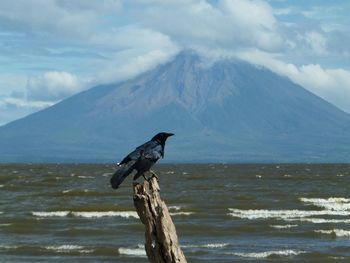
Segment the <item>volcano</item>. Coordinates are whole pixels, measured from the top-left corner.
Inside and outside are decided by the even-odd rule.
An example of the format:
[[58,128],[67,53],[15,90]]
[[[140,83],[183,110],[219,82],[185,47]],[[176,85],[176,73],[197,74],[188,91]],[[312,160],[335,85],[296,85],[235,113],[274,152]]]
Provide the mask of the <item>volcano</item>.
[[176,56],[173,60],[135,78],[123,82],[97,86],[66,99],[48,108],[0,127],[0,162],[106,162],[115,161],[160,131],[172,132],[176,135],[169,140],[166,147],[165,160],[172,162],[350,162],[350,115],[346,113],[286,78],[267,69],[236,60],[222,60],[208,64],[192,51],[185,51]]

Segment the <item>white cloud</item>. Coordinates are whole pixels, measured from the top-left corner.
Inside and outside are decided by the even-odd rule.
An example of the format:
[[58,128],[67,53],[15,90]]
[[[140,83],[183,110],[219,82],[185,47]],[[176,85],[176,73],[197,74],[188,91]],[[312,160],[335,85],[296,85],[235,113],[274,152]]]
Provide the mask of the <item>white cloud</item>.
[[27,84],[27,96],[28,100],[57,101],[74,94],[84,89],[84,86],[81,84],[76,76],[67,72],[49,71],[39,76],[29,77]]
[[308,43],[310,47],[310,48],[315,54],[319,55],[323,55],[327,54],[326,43],[328,42],[323,34],[316,32],[312,31],[310,32],[306,32],[305,37],[306,43]]
[[56,102],[38,101],[28,101],[24,99],[7,97],[9,98],[3,98],[0,102],[0,107],[8,107],[27,108],[39,109],[44,108],[52,105]]
[[0,98],[0,126],[5,124],[13,120],[21,118],[45,108],[54,104],[54,102],[38,101],[27,101],[26,99],[7,97],[3,98]]
[[98,35],[96,39],[91,39],[95,44],[99,43],[102,45],[106,43],[115,47],[119,47],[119,51],[111,53],[108,61],[95,60],[94,68],[102,69],[95,73],[95,82],[109,82],[125,80],[151,69],[160,64],[166,62],[174,56],[180,49],[168,36],[156,31],[150,29],[137,27],[138,26],[128,26],[113,30],[113,34],[104,34]]
[[182,45],[187,46],[200,45],[204,45],[208,47],[223,47],[232,49],[236,48],[256,46],[264,50],[272,50],[280,48],[283,42],[279,34],[272,8],[266,2],[257,0],[222,0],[216,5],[212,5],[205,1],[190,1],[185,4],[181,1],[163,1],[163,3],[156,5],[147,5],[136,13],[142,24],[168,35]]
[[318,64],[308,64],[300,66],[299,67],[291,63],[285,63],[278,58],[268,53],[266,53],[255,50],[256,51],[244,52],[240,53],[238,57],[251,63],[264,66],[281,75],[289,77],[294,82],[302,86],[315,94],[332,103],[345,111],[350,112],[350,71],[339,68],[337,69],[326,69]]
[[[0,107],[15,108],[34,109],[36,103],[57,101],[96,84],[118,81],[133,77],[169,60],[182,48],[194,48],[213,59],[230,56],[239,56],[253,63],[263,65],[282,75],[286,75],[295,82],[344,109],[349,111],[349,71],[341,69],[342,64],[330,70],[320,62],[333,58],[345,64],[344,57],[350,55],[348,27],[348,14],[335,6],[326,12],[322,6],[311,7],[307,10],[297,4],[279,3],[277,9],[272,7],[277,1],[251,0],[220,0],[216,1],[196,0],[136,0],[132,1],[118,0],[18,0],[14,1],[0,1],[0,41],[5,44],[0,45],[0,61],[13,67],[21,77],[0,75]],[[75,57],[68,55],[70,50],[79,50],[96,56]],[[59,52],[53,56],[52,50],[66,50],[66,56]],[[344,21],[332,19],[342,12]],[[10,104],[1,98],[19,99]],[[295,63],[285,63],[286,59]],[[1,54],[7,60],[2,60]],[[25,103],[35,103],[30,106]],[[26,73],[25,68],[30,68]]]
[[122,7],[121,1],[115,0],[101,0],[97,1],[91,0],[76,0],[72,1],[68,0],[18,0],[14,1],[1,1],[0,6],[0,21],[4,30],[14,31],[28,33],[33,37],[38,37],[44,42],[52,39],[61,43],[79,41],[81,44],[88,39],[103,27],[108,19],[102,19],[107,16],[115,16],[121,11]]
[[118,53],[115,57],[115,62],[105,63],[103,64],[104,70],[97,73],[95,81],[100,82],[107,82],[120,81],[128,79],[136,76],[170,60],[177,53],[178,49],[174,46],[174,50],[161,50],[163,49],[152,50],[144,54],[137,54],[137,52],[122,52]]

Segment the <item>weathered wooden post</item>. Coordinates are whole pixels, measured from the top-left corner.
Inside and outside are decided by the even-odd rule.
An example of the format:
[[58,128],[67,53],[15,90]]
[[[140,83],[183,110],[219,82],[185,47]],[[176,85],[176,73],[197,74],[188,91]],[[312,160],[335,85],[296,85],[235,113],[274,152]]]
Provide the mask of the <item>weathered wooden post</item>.
[[187,262],[185,257],[179,245],[175,227],[169,213],[166,205],[160,196],[160,189],[156,177],[152,176],[149,180],[145,180],[143,184],[134,183],[133,187],[134,193],[133,195],[134,205],[142,223],[145,225],[145,248],[148,258],[151,263],[183,263]]

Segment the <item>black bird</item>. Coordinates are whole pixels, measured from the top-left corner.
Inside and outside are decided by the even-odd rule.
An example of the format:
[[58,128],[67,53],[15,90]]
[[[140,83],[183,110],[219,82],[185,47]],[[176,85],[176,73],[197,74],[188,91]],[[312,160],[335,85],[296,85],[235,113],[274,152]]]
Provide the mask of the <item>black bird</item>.
[[110,180],[111,185],[113,189],[117,189],[118,187],[129,174],[134,170],[137,172],[134,176],[134,181],[142,175],[146,179],[144,175],[145,172],[150,171],[151,167],[161,158],[164,158],[164,153],[165,143],[168,137],[175,135],[171,133],[162,132],[157,134],[149,141],[139,146],[132,152],[125,157],[118,165],[120,168],[115,172]]

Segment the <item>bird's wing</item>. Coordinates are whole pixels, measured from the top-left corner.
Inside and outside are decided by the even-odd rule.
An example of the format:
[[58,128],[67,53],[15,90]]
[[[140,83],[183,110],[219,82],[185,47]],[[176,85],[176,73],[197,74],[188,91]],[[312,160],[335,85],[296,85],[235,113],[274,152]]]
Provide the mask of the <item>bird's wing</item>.
[[119,186],[129,174],[133,171],[136,161],[134,160],[132,160],[120,167],[113,175],[110,180],[111,185],[113,189],[117,189]]
[[156,161],[164,156],[164,151],[163,146],[158,143],[154,143],[156,144],[150,145],[149,145],[146,150],[145,148],[144,157],[151,160]]
[[126,164],[127,163],[133,160],[133,161],[139,159],[141,155],[149,149],[155,146],[155,142],[153,141],[149,141],[139,146],[133,151],[126,156],[119,164],[120,165]]

